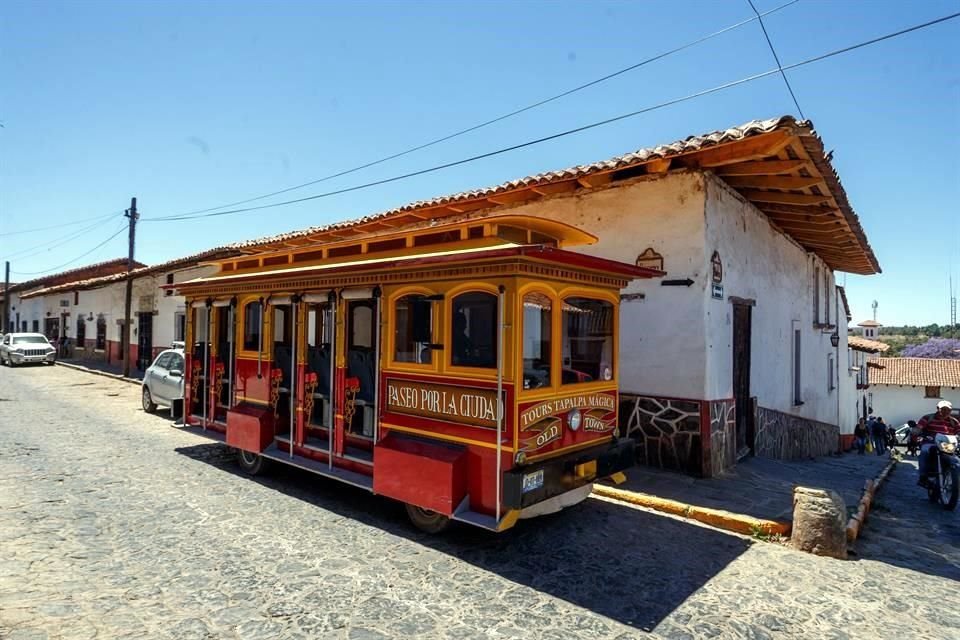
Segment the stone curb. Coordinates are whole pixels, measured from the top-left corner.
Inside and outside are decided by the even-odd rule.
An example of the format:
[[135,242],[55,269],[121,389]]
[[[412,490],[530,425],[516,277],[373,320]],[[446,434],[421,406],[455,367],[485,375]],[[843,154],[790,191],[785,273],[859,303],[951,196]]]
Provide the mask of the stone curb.
[[138,385],[142,384],[142,380],[132,378],[128,378],[121,375],[92,369],[75,364],[56,361],[56,365],[83,372],[108,378]]
[[598,495],[616,500],[691,519],[718,528],[746,535],[773,535],[790,536],[791,524],[786,522],[762,519],[717,509],[696,506],[647,494],[619,489],[603,485],[595,485],[593,492]]
[[859,503],[858,509],[856,514],[850,517],[847,525],[846,532],[848,543],[853,542],[857,539],[862,530],[871,507],[876,492],[898,462],[896,458],[891,458],[875,479],[870,479],[866,480],[863,493]]

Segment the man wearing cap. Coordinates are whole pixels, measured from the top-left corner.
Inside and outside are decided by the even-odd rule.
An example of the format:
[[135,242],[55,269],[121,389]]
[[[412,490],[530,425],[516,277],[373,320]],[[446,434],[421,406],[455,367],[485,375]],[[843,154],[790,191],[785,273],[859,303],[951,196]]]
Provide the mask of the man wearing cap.
[[960,435],[960,422],[951,415],[952,405],[949,401],[943,400],[937,403],[937,411],[931,416],[922,418],[917,425],[921,432],[922,443],[918,460],[919,482],[920,486],[926,486],[927,481],[929,454],[930,450],[935,444],[935,434]]

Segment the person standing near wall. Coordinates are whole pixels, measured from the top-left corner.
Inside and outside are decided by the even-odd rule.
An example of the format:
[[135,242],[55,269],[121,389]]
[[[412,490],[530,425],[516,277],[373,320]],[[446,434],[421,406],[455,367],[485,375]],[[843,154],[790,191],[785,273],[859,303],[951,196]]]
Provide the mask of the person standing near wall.
[[882,417],[878,417],[874,422],[871,431],[871,433],[873,444],[878,456],[883,455],[886,451],[886,425]]
[[865,451],[868,434],[864,418],[862,416],[858,421],[854,431],[854,443],[859,455],[863,455]]

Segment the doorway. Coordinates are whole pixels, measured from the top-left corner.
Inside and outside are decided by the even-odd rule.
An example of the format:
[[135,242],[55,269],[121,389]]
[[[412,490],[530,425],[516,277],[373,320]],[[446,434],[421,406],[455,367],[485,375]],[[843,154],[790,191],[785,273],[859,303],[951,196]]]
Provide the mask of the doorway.
[[147,369],[152,362],[152,347],[153,343],[152,338],[153,316],[152,312],[138,313],[138,355],[136,365],[138,370],[143,371]]
[[737,458],[753,453],[754,447],[754,420],[750,389],[752,319],[752,305],[735,303],[733,307],[733,390],[735,405],[735,423]]

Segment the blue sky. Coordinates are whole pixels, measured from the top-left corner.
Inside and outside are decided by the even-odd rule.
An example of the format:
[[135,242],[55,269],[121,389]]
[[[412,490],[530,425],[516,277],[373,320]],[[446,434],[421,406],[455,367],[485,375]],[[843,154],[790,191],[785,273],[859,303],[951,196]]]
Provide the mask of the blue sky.
[[[185,222],[148,223],[145,219],[213,206],[298,184],[438,137],[572,87],[752,16],[747,0],[726,2],[328,3],[286,2],[6,2],[0,26],[0,234],[120,212],[135,195],[144,219],[138,230],[138,259],[150,264],[234,241],[372,213],[411,201],[487,185],[539,171],[583,163],[693,134],[796,111],[781,80],[774,76],[728,91],[509,154],[375,188],[264,212]],[[960,287],[960,165],[956,154],[960,100],[960,19],[788,73],[802,108],[821,134],[885,272],[879,276],[846,278],[856,322],[869,316],[871,300],[879,300],[879,319],[887,324],[948,322],[948,272]],[[774,67],[757,22],[554,103],[401,159],[293,193],[307,195],[433,166],[633,110]],[[803,0],[765,19],[781,59],[786,64],[959,10],[960,2],[827,2]],[[66,262],[104,241],[123,221],[118,217],[36,233],[0,237],[0,260],[10,259],[15,281]],[[74,265],[126,255],[123,233]],[[86,233],[58,247],[33,247],[85,229]],[[761,12],[787,0],[756,0]]]

